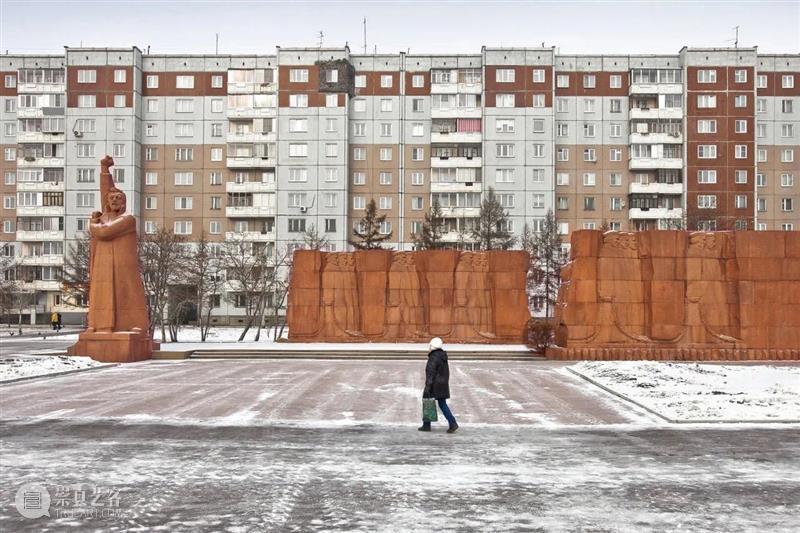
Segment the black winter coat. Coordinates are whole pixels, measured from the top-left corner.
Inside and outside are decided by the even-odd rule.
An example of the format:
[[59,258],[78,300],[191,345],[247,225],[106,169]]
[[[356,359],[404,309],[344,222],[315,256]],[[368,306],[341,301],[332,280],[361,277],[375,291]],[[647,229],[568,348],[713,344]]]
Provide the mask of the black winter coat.
[[436,349],[429,353],[426,368],[426,381],[425,388],[423,392],[423,398],[447,399],[450,397],[449,386],[449,368],[447,354],[444,350]]

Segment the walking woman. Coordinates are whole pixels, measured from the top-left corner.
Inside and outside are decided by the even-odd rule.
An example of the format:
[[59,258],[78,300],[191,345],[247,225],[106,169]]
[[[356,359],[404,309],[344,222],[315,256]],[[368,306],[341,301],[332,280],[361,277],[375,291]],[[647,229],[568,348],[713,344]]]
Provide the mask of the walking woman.
[[[443,349],[443,341],[438,337],[432,339],[429,344],[430,350],[426,367],[426,379],[425,388],[423,392],[423,399],[430,398],[436,399],[440,410],[448,421],[449,425],[447,433],[454,433],[459,427],[447,404],[446,400],[450,397],[449,388],[449,368],[447,354]],[[418,431],[431,431],[431,422],[423,419],[423,424]]]

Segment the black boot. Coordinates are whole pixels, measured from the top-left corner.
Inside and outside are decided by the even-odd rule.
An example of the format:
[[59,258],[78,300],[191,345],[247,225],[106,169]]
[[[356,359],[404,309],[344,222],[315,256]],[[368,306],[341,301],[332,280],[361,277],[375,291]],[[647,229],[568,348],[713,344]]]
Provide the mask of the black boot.
[[430,423],[423,423],[423,425],[417,429],[419,430],[417,431],[424,431],[429,432],[431,431],[431,427]]
[[454,424],[450,425],[447,431],[447,433],[455,433],[456,431],[459,427],[457,423],[452,423]]

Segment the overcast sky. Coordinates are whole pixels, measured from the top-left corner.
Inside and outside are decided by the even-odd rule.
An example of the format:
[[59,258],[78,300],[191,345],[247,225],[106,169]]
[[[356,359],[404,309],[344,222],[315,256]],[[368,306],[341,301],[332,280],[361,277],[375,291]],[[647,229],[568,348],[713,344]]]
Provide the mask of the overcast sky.
[[740,26],[739,46],[758,46],[760,52],[797,53],[800,49],[800,0],[776,1],[573,2],[497,1],[387,1],[313,2],[212,0],[66,1],[0,0],[0,53],[63,53],[63,46],[129,47],[136,44],[144,51],[149,46],[152,53],[214,53],[215,33],[219,33],[219,53],[274,53],[274,46],[318,46],[318,31],[324,32],[324,46],[339,47],[349,42],[352,53],[363,52],[363,20],[366,16],[368,52],[393,53],[410,49],[414,53],[479,53],[481,46],[558,46],[561,53],[677,53],[683,45],[698,47],[732,46],[736,25]]

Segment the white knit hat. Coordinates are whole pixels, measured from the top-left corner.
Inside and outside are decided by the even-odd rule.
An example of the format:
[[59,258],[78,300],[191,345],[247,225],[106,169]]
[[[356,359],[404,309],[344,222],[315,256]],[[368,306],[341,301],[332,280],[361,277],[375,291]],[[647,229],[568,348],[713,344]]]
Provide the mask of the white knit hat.
[[443,346],[443,342],[441,338],[437,337],[435,338],[434,338],[430,341],[429,346],[430,350],[441,349]]

